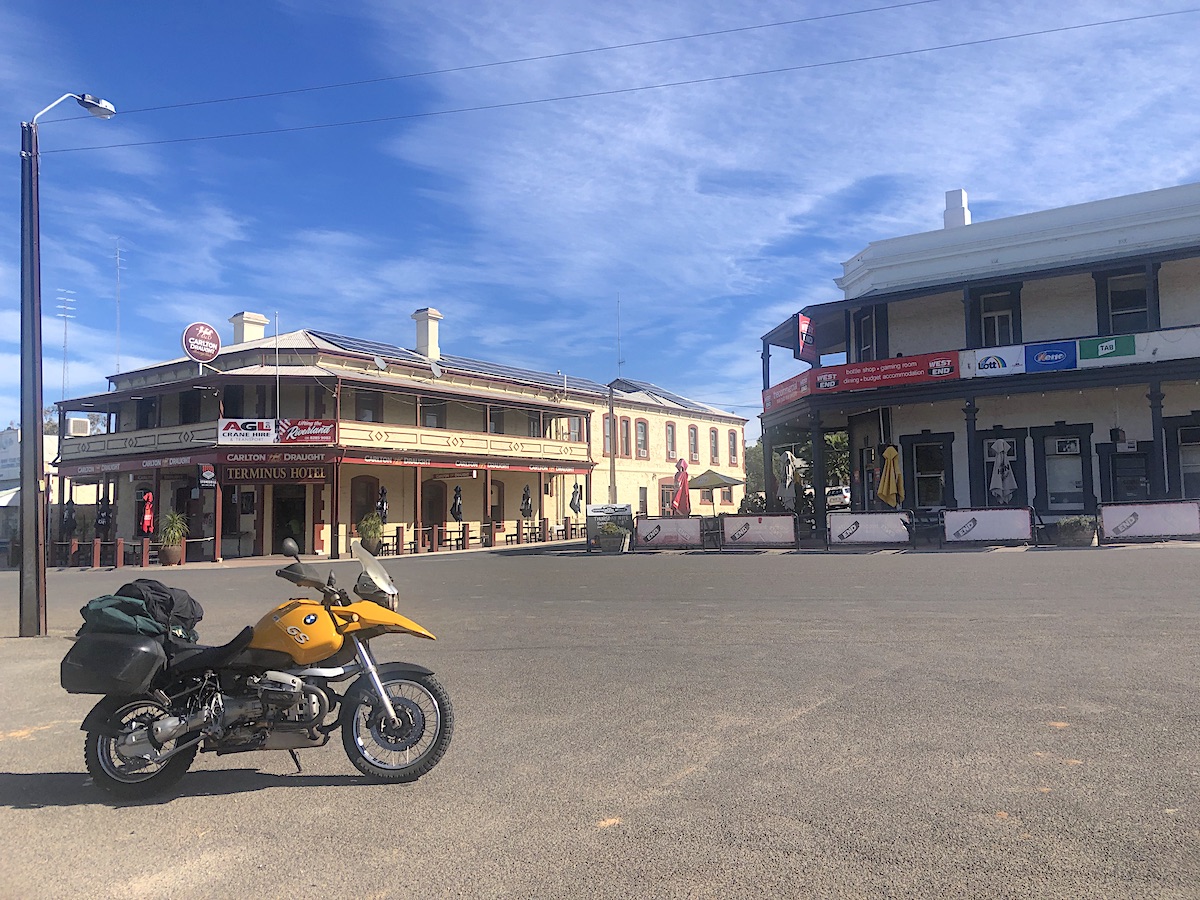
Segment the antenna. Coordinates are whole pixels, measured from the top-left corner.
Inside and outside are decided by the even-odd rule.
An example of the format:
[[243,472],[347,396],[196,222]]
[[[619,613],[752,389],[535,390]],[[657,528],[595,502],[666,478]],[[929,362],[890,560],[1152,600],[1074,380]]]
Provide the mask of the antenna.
[[616,318],[617,322],[617,373],[619,379],[621,376],[621,368],[624,362],[621,350],[620,307],[620,294],[618,291],[617,298],[617,314]]
[[122,261],[119,235],[116,239],[115,261],[116,265],[116,313],[115,317],[116,333],[116,374],[121,373],[120,342],[120,274],[122,267]]
[[62,394],[60,399],[65,401],[68,383],[68,320],[75,318],[72,314],[75,310],[74,301],[75,291],[59,288],[58,293],[58,300],[57,309],[62,310],[56,315],[63,320],[62,380]]

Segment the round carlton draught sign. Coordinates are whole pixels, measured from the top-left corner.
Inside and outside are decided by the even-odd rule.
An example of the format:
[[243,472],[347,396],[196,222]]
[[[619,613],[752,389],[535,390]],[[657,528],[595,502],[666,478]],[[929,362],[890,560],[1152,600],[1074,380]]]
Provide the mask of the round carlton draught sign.
[[220,338],[215,328],[205,323],[197,322],[189,325],[182,334],[182,347],[187,356],[194,361],[201,363],[208,363],[216,358],[221,348]]

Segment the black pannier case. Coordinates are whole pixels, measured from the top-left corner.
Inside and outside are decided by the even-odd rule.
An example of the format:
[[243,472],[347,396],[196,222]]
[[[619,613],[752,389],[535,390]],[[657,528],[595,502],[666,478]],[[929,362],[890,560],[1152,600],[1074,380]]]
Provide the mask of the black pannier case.
[[149,687],[153,678],[166,664],[166,657],[161,641],[149,636],[98,632],[81,635],[60,663],[60,678],[62,687],[69,693],[90,694],[134,695],[144,693]]

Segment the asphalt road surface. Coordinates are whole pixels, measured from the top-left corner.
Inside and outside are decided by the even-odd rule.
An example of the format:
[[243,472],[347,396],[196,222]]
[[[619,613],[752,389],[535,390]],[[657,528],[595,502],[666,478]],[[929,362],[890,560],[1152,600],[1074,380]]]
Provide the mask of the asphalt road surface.
[[[173,794],[137,806],[114,802],[87,780],[78,724],[97,697],[66,695],[58,685],[58,666],[84,602],[141,572],[50,573],[51,638],[17,639],[16,573],[0,574],[0,897],[707,898],[880,897],[1200,898],[1200,604],[1196,601],[1200,547],[1187,546],[929,553],[674,553],[603,556],[574,552],[482,552],[389,560],[407,614],[437,634],[437,643],[385,635],[373,644],[381,659],[407,659],[434,668],[454,699],[455,739],[439,767],[411,786],[379,786],[357,775],[336,738],[323,749],[302,751],[299,775],[285,752],[201,756]],[[273,566],[191,566],[148,573],[190,590],[205,605],[202,639],[221,643],[298,589],[273,576]],[[330,564],[345,584],[358,572],[356,563]]]

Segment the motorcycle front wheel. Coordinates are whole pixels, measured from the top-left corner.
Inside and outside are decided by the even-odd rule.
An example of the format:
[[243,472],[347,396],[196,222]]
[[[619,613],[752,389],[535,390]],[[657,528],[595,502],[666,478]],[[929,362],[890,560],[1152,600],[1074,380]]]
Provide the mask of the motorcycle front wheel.
[[389,722],[373,691],[363,691],[343,702],[339,718],[344,748],[350,760],[359,771],[376,780],[392,783],[411,782],[430,771],[447,751],[453,732],[453,716],[449,695],[433,675],[381,673],[381,680],[390,700],[398,722]]
[[[151,762],[148,753],[152,748],[145,740],[131,740],[138,732],[148,728],[153,721],[169,713],[158,700],[150,697],[120,699],[106,698],[100,703],[112,707],[105,717],[115,735],[92,731],[86,732],[84,750],[87,769],[96,785],[118,797],[135,800],[151,796],[171,786],[180,780],[192,763],[198,750],[194,745],[160,763]],[[158,752],[166,753],[173,749],[178,741],[167,741]]]

